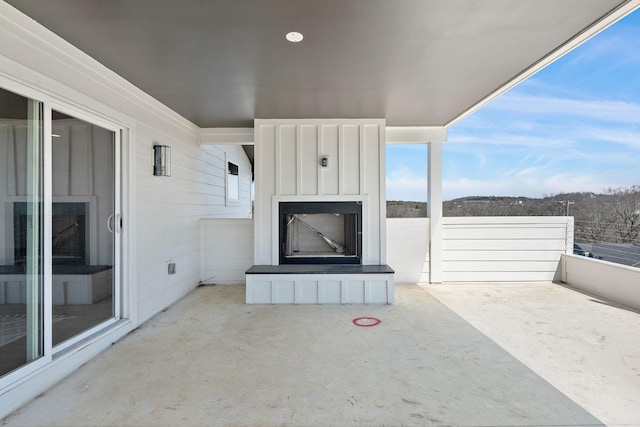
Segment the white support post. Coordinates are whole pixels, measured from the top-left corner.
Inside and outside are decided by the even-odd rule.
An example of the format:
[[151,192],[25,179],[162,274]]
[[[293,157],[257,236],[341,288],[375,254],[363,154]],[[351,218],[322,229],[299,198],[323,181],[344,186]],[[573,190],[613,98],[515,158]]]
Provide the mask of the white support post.
[[430,142],[428,145],[428,184],[427,207],[427,215],[430,219],[430,232],[429,265],[430,283],[442,283],[442,219],[443,215],[442,194],[442,142]]

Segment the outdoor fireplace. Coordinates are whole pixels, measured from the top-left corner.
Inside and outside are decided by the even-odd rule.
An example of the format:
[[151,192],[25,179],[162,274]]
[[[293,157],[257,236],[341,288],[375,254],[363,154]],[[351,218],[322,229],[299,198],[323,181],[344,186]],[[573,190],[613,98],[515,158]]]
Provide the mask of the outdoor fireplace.
[[362,264],[362,206],[360,202],[280,202],[279,207],[279,264]]

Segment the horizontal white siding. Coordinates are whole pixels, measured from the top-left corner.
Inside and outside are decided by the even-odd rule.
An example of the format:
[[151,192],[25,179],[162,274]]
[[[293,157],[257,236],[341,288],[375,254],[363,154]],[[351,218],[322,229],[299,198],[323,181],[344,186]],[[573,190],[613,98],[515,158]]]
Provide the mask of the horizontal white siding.
[[[483,281],[544,281],[553,280],[561,254],[572,252],[573,240],[573,219],[564,217],[445,217],[443,221],[443,247],[442,260],[444,281],[478,282]],[[387,262],[396,272],[395,283],[429,282],[429,218],[402,218],[398,219],[387,219]]]
[[[137,150],[137,201],[138,263],[137,276],[139,285],[140,315],[144,320],[198,284],[202,280],[200,222],[202,217],[249,217],[251,210],[250,192],[251,166],[241,146],[198,146],[195,137],[189,145],[169,134],[159,132],[145,124],[138,127]],[[156,177],[151,174],[153,143],[161,143],[172,147],[172,177]],[[232,206],[226,205],[226,163],[227,159],[239,165],[241,187],[240,202]],[[166,264],[170,261],[176,264],[176,275],[168,275]]]
[[577,255],[563,255],[561,265],[560,280],[571,286],[608,299],[614,302],[640,310],[640,268],[622,265]]
[[201,249],[202,260],[201,265],[201,282],[208,284],[233,284],[245,282],[245,271],[253,265],[254,231],[253,219],[202,219],[200,223]]
[[498,281],[553,281],[561,255],[572,252],[573,240],[573,218],[569,217],[445,217],[443,221],[443,281],[453,282]]

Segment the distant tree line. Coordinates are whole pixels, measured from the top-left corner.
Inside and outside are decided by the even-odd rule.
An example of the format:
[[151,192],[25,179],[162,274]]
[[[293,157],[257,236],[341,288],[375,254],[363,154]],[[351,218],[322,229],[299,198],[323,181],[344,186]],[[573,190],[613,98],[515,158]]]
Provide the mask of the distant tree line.
[[[633,243],[640,246],[640,184],[629,187],[617,188],[608,188],[601,194],[586,192],[554,194],[542,198],[479,196],[465,197],[443,202],[443,216],[565,216],[568,208],[569,214],[575,218],[575,231],[576,241],[589,242]],[[426,217],[427,206],[425,202],[387,201],[387,218]]]

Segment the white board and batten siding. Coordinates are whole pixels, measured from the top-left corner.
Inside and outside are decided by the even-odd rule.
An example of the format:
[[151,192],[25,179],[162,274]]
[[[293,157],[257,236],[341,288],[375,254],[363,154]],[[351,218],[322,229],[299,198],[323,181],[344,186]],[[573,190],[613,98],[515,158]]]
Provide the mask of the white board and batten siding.
[[[278,240],[277,215],[279,202],[332,201],[360,201],[363,205],[363,265],[385,264],[386,208],[385,202],[385,121],[381,119],[258,120],[254,123],[255,139],[255,263],[262,265],[278,265]],[[328,167],[321,167],[321,157],[328,157]]]
[[263,274],[257,275],[252,274],[247,276],[246,304],[391,304],[394,300],[393,290],[394,286],[393,275],[383,274],[292,274],[276,275]]
[[573,217],[445,217],[443,221],[443,281],[452,282],[518,281],[551,281],[556,273],[561,255],[573,252]]
[[[314,119],[286,120],[258,119],[254,121],[255,143],[255,236],[254,261],[256,265],[279,265],[278,239],[278,213],[280,202],[362,202],[362,265],[386,265],[385,145],[385,119]],[[283,274],[272,276],[260,274],[247,275],[247,303],[393,303],[393,275],[378,275],[374,278],[359,274],[340,275],[334,278],[327,275],[312,276]],[[328,158],[328,165],[323,168],[321,158]],[[385,286],[379,285],[378,281],[383,281]]]

